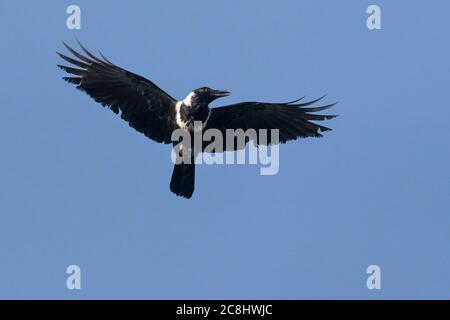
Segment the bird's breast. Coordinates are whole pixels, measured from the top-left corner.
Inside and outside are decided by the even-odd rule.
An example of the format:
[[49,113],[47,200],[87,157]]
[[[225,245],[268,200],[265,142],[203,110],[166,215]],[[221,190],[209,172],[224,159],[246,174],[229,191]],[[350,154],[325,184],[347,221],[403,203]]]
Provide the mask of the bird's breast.
[[199,107],[193,115],[193,120],[196,121],[200,121],[204,124],[207,120],[209,116],[210,111],[209,107],[205,106],[201,106],[203,107]]
[[208,106],[188,106],[183,103],[183,101],[181,101],[176,104],[176,122],[178,126],[183,129],[190,129],[191,126],[195,121],[202,122],[203,126],[205,126],[209,118],[210,114],[210,110]]

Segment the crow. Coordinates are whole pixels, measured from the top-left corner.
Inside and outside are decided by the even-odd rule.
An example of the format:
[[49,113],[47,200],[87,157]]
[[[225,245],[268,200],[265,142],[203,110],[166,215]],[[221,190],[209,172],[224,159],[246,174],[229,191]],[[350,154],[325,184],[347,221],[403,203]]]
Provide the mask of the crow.
[[[67,82],[76,85],[76,88],[86,93],[97,102],[118,114],[133,128],[158,143],[175,144],[172,140],[172,133],[178,129],[185,130],[192,134],[196,122],[202,123],[202,130],[215,129],[225,135],[227,130],[246,130],[253,129],[258,133],[255,143],[269,145],[309,137],[322,137],[321,133],[332,129],[312,122],[333,119],[337,115],[322,115],[314,113],[331,108],[336,103],[319,106],[312,106],[324,97],[303,103],[302,98],[294,101],[283,103],[245,102],[209,109],[209,104],[215,100],[230,95],[228,91],[212,89],[205,87],[193,90],[185,99],[178,101],[149,80],[116,65],[110,61],[100,52],[100,57],[95,56],[78,41],[80,47],[84,54],[78,52],[63,42],[65,47],[73,56],[73,58],[58,52],[56,53],[72,66],[57,65],[71,76],[62,77]],[[170,190],[175,194],[189,199],[193,196],[195,181],[195,153],[189,161],[175,164],[170,184]],[[271,141],[270,137],[264,141],[260,140],[259,133],[261,129],[278,130],[279,136],[278,141]],[[233,150],[240,149],[236,146]]]

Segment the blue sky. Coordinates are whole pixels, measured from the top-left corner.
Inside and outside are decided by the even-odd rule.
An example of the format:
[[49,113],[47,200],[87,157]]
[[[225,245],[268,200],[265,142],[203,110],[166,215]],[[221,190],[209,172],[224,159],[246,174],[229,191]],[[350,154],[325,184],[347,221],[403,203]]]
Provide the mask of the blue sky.
[[[448,1],[437,1],[431,6],[419,1],[251,1],[232,4],[228,1],[129,1],[54,1],[38,2],[2,0],[0,4],[0,32],[2,43],[0,142],[0,298],[247,299],[356,298],[360,299],[427,298],[450,298],[450,214],[449,205],[450,177],[449,102],[450,43],[448,39]],[[321,139],[303,140],[280,146],[280,172],[274,176],[260,176],[257,166],[199,166],[194,199],[178,199],[168,190],[172,166],[169,147],[156,144],[128,127],[123,121],[62,81],[55,51],[63,51],[61,40],[74,45],[77,37],[93,50],[99,49],[117,64],[153,80],[176,98],[183,98],[192,89],[205,85],[231,91],[232,96],[213,105],[249,100],[284,101],[305,95],[312,98],[328,93],[327,102],[340,101],[334,111],[341,117],[328,123],[334,130]],[[65,269],[73,263],[82,269],[82,291],[67,291]],[[366,26],[366,8],[375,2],[382,9],[382,30],[369,31]],[[66,6],[75,3],[82,8],[82,30],[66,29]],[[382,269],[382,290],[366,289],[366,268],[374,263]]]

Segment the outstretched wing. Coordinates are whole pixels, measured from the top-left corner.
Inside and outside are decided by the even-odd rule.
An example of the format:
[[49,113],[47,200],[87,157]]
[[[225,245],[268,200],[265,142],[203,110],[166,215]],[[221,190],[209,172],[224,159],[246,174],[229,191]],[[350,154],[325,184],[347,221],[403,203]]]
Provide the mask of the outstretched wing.
[[130,126],[150,138],[158,142],[171,143],[171,132],[175,129],[173,120],[176,100],[162,90],[151,81],[115,65],[101,55],[103,60],[91,54],[80,42],[79,44],[85,55],[80,54],[64,43],[65,46],[77,59],[58,53],[60,57],[73,66],[57,65],[72,76],[62,78],[67,82],[77,85],[78,89],[85,92],[97,102],[110,109],[117,114],[121,113],[121,118],[128,122]]
[[[255,129],[257,134],[258,144],[268,145],[276,142],[271,140],[270,129],[279,129],[279,142],[282,143],[299,138],[314,137],[322,137],[321,132],[332,130],[329,128],[310,121],[319,121],[332,119],[336,117],[335,115],[326,115],[314,114],[330,108],[336,104],[332,104],[316,107],[308,107],[320,101],[323,97],[309,102],[299,103],[304,98],[286,103],[245,102],[211,109],[211,113],[208,121],[205,127],[205,130],[214,128],[220,130],[224,137],[226,136],[226,130],[231,129],[235,130],[240,129],[246,131],[249,129]],[[267,139],[261,139],[259,129],[267,129]],[[239,146],[232,149],[232,150],[239,149]],[[230,146],[225,149],[230,151]]]

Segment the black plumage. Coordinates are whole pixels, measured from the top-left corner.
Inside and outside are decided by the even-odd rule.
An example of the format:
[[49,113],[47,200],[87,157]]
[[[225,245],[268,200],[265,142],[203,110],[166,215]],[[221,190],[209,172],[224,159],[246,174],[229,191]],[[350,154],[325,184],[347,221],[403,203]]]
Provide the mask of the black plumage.
[[[257,133],[256,144],[272,144],[270,133],[267,140],[260,139],[259,135],[260,129],[279,129],[279,144],[299,138],[314,137],[322,137],[322,132],[332,129],[312,122],[333,119],[336,115],[322,115],[314,113],[330,109],[334,104],[315,107],[311,106],[320,101],[324,97],[308,102],[302,102],[302,99],[285,103],[246,102],[210,109],[209,104],[217,98],[227,96],[228,92],[220,90],[215,90],[205,87],[194,90],[185,100],[178,101],[165,92],[151,81],[117,66],[108,60],[100,52],[101,58],[94,55],[79,43],[84,55],[76,51],[64,43],[64,45],[74,58],[59,53],[57,54],[72,66],[57,65],[71,76],[62,78],[85,92],[97,102],[118,114],[132,127],[154,141],[167,144],[173,143],[171,137],[174,130],[182,128],[192,133],[194,121],[201,121],[205,124],[203,130],[218,129],[225,137],[227,129],[241,130],[255,129]],[[178,195],[190,198],[194,192],[195,178],[195,163],[182,163],[175,166],[170,185],[171,190]],[[241,148],[234,146],[229,150],[235,150]],[[192,154],[191,161],[196,157]],[[226,146],[224,142],[224,151]]]
[[[334,115],[320,115],[311,113],[328,109],[336,104],[331,104],[319,107],[305,108],[323,99],[323,97],[309,102],[299,103],[304,98],[294,101],[282,103],[245,102],[211,109],[211,113],[210,118],[205,129],[215,128],[218,129],[225,135],[227,129],[242,129],[245,131],[249,129],[255,129],[258,135],[260,129],[264,129],[268,130],[275,129],[279,129],[279,142],[282,143],[299,138],[314,137],[322,137],[321,132],[330,131],[330,128],[311,122],[311,120],[327,120],[337,117]],[[267,136],[267,141],[259,140],[259,134],[257,144],[271,145],[270,135]],[[229,151],[237,150],[235,148]]]
[[119,67],[115,65],[106,59],[102,60],[96,57],[80,44],[87,56],[83,56],[64,43],[65,47],[80,60],[76,60],[59,53],[59,57],[79,68],[57,65],[62,69],[73,76],[62,78],[76,85],[78,89],[85,92],[97,102],[108,107],[117,115],[120,110],[122,119],[128,122],[130,126],[156,142],[171,143],[171,135],[174,128],[175,105],[177,101],[149,80]]

